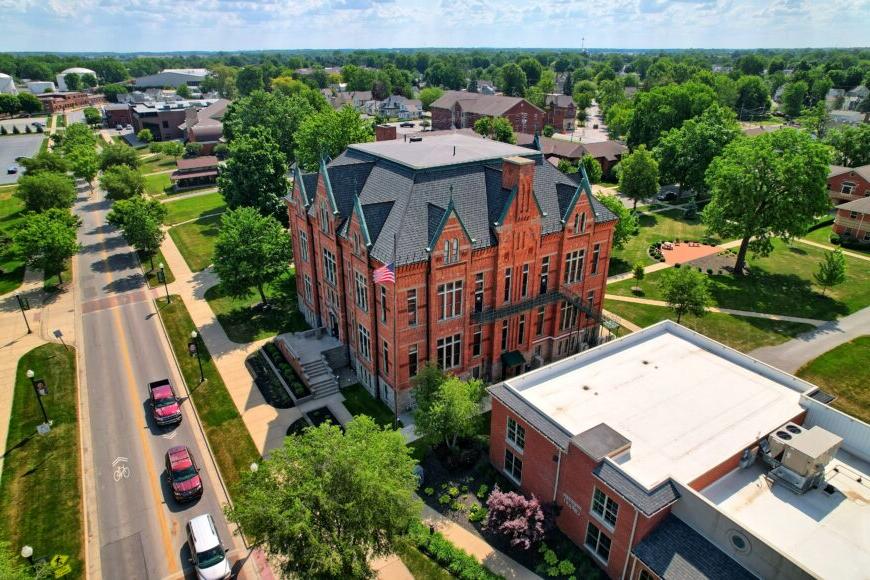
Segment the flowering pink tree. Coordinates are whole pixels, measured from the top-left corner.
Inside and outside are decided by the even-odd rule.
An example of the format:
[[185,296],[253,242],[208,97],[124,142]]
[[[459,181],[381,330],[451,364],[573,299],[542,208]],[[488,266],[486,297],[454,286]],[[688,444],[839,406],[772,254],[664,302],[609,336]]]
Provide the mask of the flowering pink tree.
[[509,540],[511,546],[526,550],[536,543],[542,540],[547,529],[547,515],[540,502],[533,494],[530,499],[513,492],[502,492],[497,485],[487,499],[488,514],[484,523],[484,529],[503,536]]

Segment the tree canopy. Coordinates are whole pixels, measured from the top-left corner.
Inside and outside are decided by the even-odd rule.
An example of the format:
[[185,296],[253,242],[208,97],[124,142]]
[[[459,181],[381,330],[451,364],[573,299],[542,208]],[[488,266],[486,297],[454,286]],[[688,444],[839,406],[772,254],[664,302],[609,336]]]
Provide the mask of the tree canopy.
[[663,132],[679,126],[686,120],[699,115],[717,100],[715,92],[709,86],[695,82],[688,82],[684,84],[673,84],[656,87],[648,92],[638,93],[635,97],[633,111],[628,128],[628,146],[633,149],[638,145],[645,144],[650,147],[655,145]]
[[857,126],[844,126],[830,131],[826,137],[826,142],[834,148],[834,164],[854,168],[870,164],[870,124],[863,123]]
[[516,143],[516,140],[511,123],[506,119],[502,117],[481,117],[474,123],[474,131],[496,141],[513,144]]
[[42,171],[34,174],[27,173],[19,179],[16,195],[24,201],[25,207],[28,211],[42,212],[52,208],[69,209],[75,201],[76,195],[74,183],[67,175],[50,171]]
[[100,157],[100,169],[105,171],[112,167],[123,165],[134,169],[139,167],[140,162],[136,150],[129,146],[124,144],[116,144],[103,147]]
[[663,272],[659,282],[662,293],[667,303],[674,311],[677,316],[678,324],[684,314],[691,314],[697,316],[703,316],[710,301],[708,286],[708,281],[704,274],[691,267],[676,267]]
[[246,206],[255,207],[262,215],[276,217],[282,221],[286,221],[286,209],[282,200],[288,191],[286,176],[288,169],[286,159],[269,133],[258,127],[231,142],[229,148],[229,157],[225,167],[218,178],[218,186],[223,197],[231,209]]
[[144,178],[138,170],[125,165],[113,165],[104,171],[100,179],[100,185],[106,192],[106,197],[114,201],[140,196],[144,193],[145,183]]
[[659,189],[659,173],[658,164],[652,154],[644,145],[640,145],[631,153],[623,157],[617,166],[617,171],[619,178],[618,190],[633,200],[635,210],[638,202],[649,198],[657,194]]
[[283,446],[272,451],[255,472],[244,474],[231,507],[226,509],[228,519],[238,524],[253,544],[262,544],[267,552],[278,556],[282,573],[287,576],[311,578],[363,578],[372,576],[369,562],[374,558],[392,553],[400,539],[419,517],[420,507],[413,494],[417,484],[413,469],[415,464],[400,432],[380,428],[368,416],[360,416],[347,424],[344,433],[336,426],[328,424],[307,428],[302,434],[286,437]]
[[600,202],[613,212],[620,219],[614,228],[613,239],[613,244],[615,248],[619,249],[623,248],[630,238],[637,235],[639,226],[638,219],[636,213],[629,210],[624,205],[616,196],[608,195],[597,196],[598,201]]
[[805,132],[789,128],[749,138],[741,137],[728,144],[721,155],[713,160],[707,172],[706,181],[711,193],[711,200],[703,212],[703,220],[709,231],[726,239],[741,238],[741,244],[734,270],[738,275],[743,272],[747,250],[766,256],[772,249],[772,238],[778,237],[786,240],[803,234],[816,217],[825,214],[830,207],[827,189],[830,155],[828,148]]
[[129,244],[151,261],[151,269],[154,270],[153,257],[159,249],[165,235],[161,225],[166,217],[167,211],[165,205],[156,200],[138,196],[128,199],[122,199],[115,202],[107,216],[107,221],[121,230]]
[[28,215],[23,226],[13,235],[14,245],[20,255],[24,256],[26,263],[30,266],[43,270],[46,278],[57,274],[59,283],[63,283],[62,274],[66,261],[80,250],[76,235],[78,220],[66,209],[53,208],[40,213]]
[[481,403],[484,393],[484,386],[481,381],[474,379],[464,381],[454,376],[450,375],[443,379],[435,391],[417,400],[417,407],[414,412],[415,430],[418,435],[430,437],[436,440],[444,441],[448,447],[454,448],[458,438],[471,436],[475,433],[481,413]]
[[344,107],[338,111],[328,108],[309,116],[303,120],[295,136],[297,141],[296,156],[297,161],[302,168],[309,171],[317,170],[322,156],[336,157],[344,151],[349,144],[373,141],[373,130],[370,123],[362,119],[357,111],[350,107]]

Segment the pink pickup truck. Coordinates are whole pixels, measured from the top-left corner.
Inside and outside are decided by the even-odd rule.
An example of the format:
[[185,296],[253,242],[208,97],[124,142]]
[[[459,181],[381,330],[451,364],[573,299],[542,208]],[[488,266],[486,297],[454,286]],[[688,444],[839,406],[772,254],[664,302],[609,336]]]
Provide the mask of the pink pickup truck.
[[168,378],[149,383],[150,400],[151,404],[153,417],[156,423],[161,426],[179,424],[182,420],[182,416],[179,400]]

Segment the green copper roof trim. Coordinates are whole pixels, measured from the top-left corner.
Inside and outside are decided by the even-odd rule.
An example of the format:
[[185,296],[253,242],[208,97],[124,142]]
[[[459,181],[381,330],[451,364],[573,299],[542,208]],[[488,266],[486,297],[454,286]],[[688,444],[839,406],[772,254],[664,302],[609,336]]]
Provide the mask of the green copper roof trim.
[[332,207],[333,213],[334,215],[338,215],[339,211],[334,196],[326,164],[326,158],[321,156],[320,169],[320,174],[323,176],[326,193]]
[[[358,216],[360,223],[360,228],[363,233],[366,247],[371,247],[372,242],[365,217],[360,202],[359,196],[355,195],[354,198],[354,212]],[[348,220],[348,224],[345,229],[349,229],[349,224],[350,220]]]
[[431,252],[434,245],[440,236],[452,212],[455,215],[462,229],[466,236],[472,244],[476,241],[469,233],[466,227],[455,208],[452,196],[451,196],[447,206],[439,224],[433,233],[432,237],[429,241],[428,247],[425,249],[429,252]]
[[302,195],[304,205],[306,209],[310,206],[312,202],[308,195],[307,191],[305,187],[301,172],[298,165],[294,164],[294,183],[298,184]]
[[[581,162],[579,165],[579,169],[582,174],[582,179],[570,201],[563,216],[562,216],[560,221],[564,225],[579,199],[581,192],[585,192],[587,196],[591,197],[592,195],[591,187],[585,168]],[[591,199],[589,200],[591,205]]]

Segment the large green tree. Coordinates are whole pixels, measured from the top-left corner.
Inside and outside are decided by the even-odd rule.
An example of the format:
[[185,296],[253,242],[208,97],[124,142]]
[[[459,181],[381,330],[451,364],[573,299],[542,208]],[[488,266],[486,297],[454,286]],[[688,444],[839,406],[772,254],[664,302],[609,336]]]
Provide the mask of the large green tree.
[[638,202],[649,198],[657,194],[659,189],[659,173],[658,164],[652,154],[644,145],[640,145],[631,153],[623,157],[617,166],[617,172],[619,179],[618,190],[634,201],[633,206],[635,210]]
[[431,395],[418,402],[414,412],[415,432],[419,435],[443,442],[450,448],[454,448],[458,439],[462,437],[468,437],[474,434],[480,421],[481,403],[485,390],[482,382],[475,379],[464,381],[452,375],[446,377]]
[[61,143],[61,149],[64,153],[68,153],[74,149],[81,146],[88,146],[92,148],[96,146],[96,138],[91,128],[84,124],[80,123],[75,123],[68,126],[62,134]]
[[68,91],[78,91],[81,87],[81,76],[77,73],[67,73],[64,77],[64,81]]
[[613,246],[621,250],[630,238],[637,235],[639,226],[637,215],[629,210],[616,196],[610,195],[601,195],[596,198],[619,218],[614,230],[613,235]]
[[328,424],[307,428],[302,434],[286,437],[283,446],[272,451],[255,472],[244,474],[234,497],[233,506],[226,508],[228,519],[239,525],[248,540],[276,556],[283,576],[320,579],[333,578],[372,578],[370,562],[375,558],[393,553],[411,524],[419,520],[420,506],[414,495],[417,482],[413,472],[415,463],[401,433],[388,429],[380,429],[368,416],[360,416],[346,425],[344,433],[336,426]]
[[240,207],[223,214],[220,230],[215,248],[214,269],[221,281],[221,286],[230,296],[242,298],[248,295],[252,288],[256,288],[264,304],[268,303],[264,287],[289,271],[292,258],[292,244],[290,236],[285,227],[273,217],[261,215],[254,207]]
[[139,167],[140,162],[136,150],[125,144],[115,144],[103,147],[100,157],[100,169],[104,171],[112,167],[123,165],[134,169]]
[[513,131],[513,127],[507,119],[502,117],[482,117],[474,123],[474,131],[479,134],[500,142],[513,144],[517,142]]
[[145,182],[144,178],[138,170],[125,165],[115,165],[104,171],[100,179],[100,185],[106,192],[106,198],[116,201],[141,196],[144,192],[145,186]]
[[421,102],[424,110],[428,111],[432,103],[439,99],[443,94],[443,90],[437,87],[428,87],[421,90],[417,96],[417,97]]
[[14,234],[13,241],[17,252],[24,257],[27,265],[43,270],[46,277],[57,275],[59,283],[63,283],[62,274],[66,261],[79,251],[80,246],[77,241],[76,232],[78,221],[67,209],[54,208],[40,213],[28,215],[22,227]]
[[706,180],[711,192],[711,200],[703,212],[703,220],[709,231],[726,239],[738,237],[741,241],[734,272],[742,275],[748,249],[760,255],[767,255],[772,249],[772,238],[777,237],[787,240],[803,234],[816,218],[829,210],[830,202],[827,193],[827,178],[831,154],[828,147],[812,138],[808,133],[790,128],[749,138],[740,138],[731,142],[719,157],[714,159],[707,171]]
[[372,125],[367,121],[362,119],[357,111],[350,107],[344,107],[339,110],[326,109],[308,117],[303,121],[296,134],[296,159],[300,166],[309,171],[317,169],[322,156],[336,157],[344,151],[349,144],[367,142],[373,139]]
[[501,80],[500,87],[504,94],[509,96],[524,97],[528,84],[526,73],[516,63],[508,63],[501,68],[500,73]]
[[122,231],[128,243],[150,261],[151,270],[155,269],[153,259],[166,235],[161,226],[167,214],[166,206],[158,201],[139,196],[128,199],[122,199],[115,202],[107,216],[107,221]]
[[42,102],[35,96],[29,93],[22,93],[18,95],[19,105],[22,111],[28,114],[33,114],[43,110]]
[[637,93],[634,99],[633,111],[628,128],[628,145],[633,149],[640,144],[646,144],[649,148],[655,145],[663,132],[679,126],[686,120],[699,115],[717,100],[715,92],[707,85],[695,82],[689,82],[680,85],[672,84],[656,87],[649,91]]
[[870,164],[870,124],[865,123],[855,126],[845,126],[829,131],[825,141],[834,148],[834,163],[838,165],[855,168]]
[[236,78],[236,86],[239,92],[243,96],[249,96],[253,91],[263,90],[264,85],[261,67],[251,65],[243,68],[238,74]]
[[66,173],[70,168],[69,161],[64,157],[56,153],[47,150],[38,153],[33,158],[22,158],[20,162],[21,166],[25,168],[27,175],[34,175],[41,172],[45,172]]
[[128,92],[127,88],[123,85],[119,84],[106,84],[100,89],[106,97],[108,101],[113,102],[118,102],[118,95],[123,94],[127,94]]
[[685,121],[681,127],[672,129],[665,134],[654,149],[654,154],[658,162],[662,182],[667,183],[679,183],[680,193],[685,188],[692,190],[695,194],[702,195],[706,192],[705,173],[711,161],[720,154],[726,145],[742,134],[733,112],[718,105],[712,105],[698,117]]
[[516,64],[524,71],[528,84],[530,86],[538,83],[544,68],[538,60],[531,57],[526,57],[519,60]]
[[92,183],[99,170],[99,157],[96,151],[93,147],[81,146],[74,149],[67,155],[73,174],[77,177],[86,181],[92,189]]
[[229,148],[229,158],[218,179],[218,186],[222,195],[230,208],[245,206],[254,207],[265,216],[272,216],[286,221],[286,210],[282,200],[288,191],[286,176],[288,169],[286,158],[268,132],[260,128],[256,128],[231,142]]
[[19,179],[16,195],[24,201],[25,207],[28,211],[42,212],[51,208],[69,209],[75,201],[76,193],[73,181],[66,174],[45,171],[33,174],[27,173]]
[[790,117],[796,117],[800,115],[802,109],[809,89],[806,82],[800,80],[788,83],[783,88],[781,97],[782,101],[783,112]]
[[684,314],[691,314],[697,316],[703,316],[710,301],[707,278],[702,273],[691,267],[677,268],[670,269],[662,274],[659,283],[662,293],[667,303],[674,311],[677,316],[678,324]]
[[766,84],[762,78],[757,76],[744,76],[739,79],[737,83],[737,99],[735,105],[739,119],[750,119],[764,116],[770,111],[769,102],[769,92]]
[[830,287],[841,284],[846,281],[846,261],[842,251],[839,248],[832,251],[825,252],[823,260],[819,264],[819,268],[814,274],[814,278],[817,284],[823,288],[823,295]]

